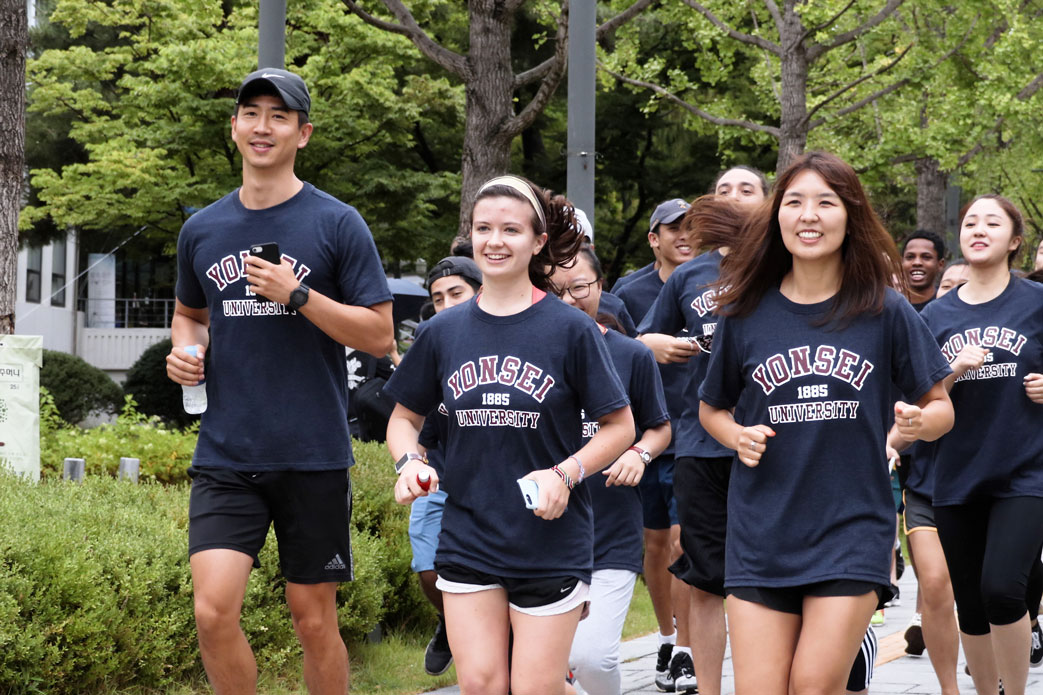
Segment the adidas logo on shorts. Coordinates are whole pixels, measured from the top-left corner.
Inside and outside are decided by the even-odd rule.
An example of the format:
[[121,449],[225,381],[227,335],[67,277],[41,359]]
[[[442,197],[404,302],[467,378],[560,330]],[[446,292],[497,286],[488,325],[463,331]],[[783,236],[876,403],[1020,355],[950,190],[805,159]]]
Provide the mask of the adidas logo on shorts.
[[325,566],[324,569],[327,570],[342,570],[346,569],[346,566],[338,552]]

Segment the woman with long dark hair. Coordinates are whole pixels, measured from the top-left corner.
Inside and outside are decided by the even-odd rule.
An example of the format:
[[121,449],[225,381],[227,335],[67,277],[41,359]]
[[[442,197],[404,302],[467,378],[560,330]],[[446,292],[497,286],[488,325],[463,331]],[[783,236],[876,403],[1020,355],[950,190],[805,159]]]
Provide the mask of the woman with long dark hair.
[[1022,215],[1015,205],[1000,195],[982,195],[961,211],[960,245],[969,268],[967,282],[926,307],[922,315],[952,366],[953,374],[946,379],[955,411],[955,427],[936,443],[933,509],[941,544],[950,573],[964,651],[978,694],[996,694],[1001,679],[1006,695],[1021,695],[1025,692],[1031,636],[1026,600],[1029,577],[1043,544],[1043,287],[1014,275],[1010,270],[1024,240]]
[[[563,694],[570,646],[591,583],[593,530],[589,491],[581,482],[616,460],[634,440],[634,424],[628,402],[595,323],[547,293],[555,268],[572,263],[583,241],[569,202],[516,176],[495,177],[480,188],[472,210],[471,233],[475,261],[484,275],[482,292],[473,300],[444,311],[421,326],[414,343],[384,390],[397,404],[388,424],[387,443],[399,473],[394,496],[402,504],[444,486],[448,493],[436,557],[437,587],[442,591],[448,637],[462,694]],[[437,407],[449,417],[442,477],[418,454],[418,436],[426,413]],[[599,423],[599,432],[583,444],[581,411]],[[514,634],[511,668],[508,672],[508,635]]]
[[[722,263],[717,303],[721,317],[715,332],[707,374],[700,390],[702,424],[715,439],[736,452],[729,487],[725,584],[737,695],[841,692],[876,606],[889,597],[889,571],[894,535],[894,512],[885,453],[888,414],[892,407],[903,438],[933,440],[951,428],[952,409],[941,381],[950,371],[915,310],[889,285],[899,266],[895,244],[879,222],[852,167],[829,153],[811,152],[798,159],[780,176],[771,199],[751,217]],[[914,399],[913,405],[889,400],[893,385]]]

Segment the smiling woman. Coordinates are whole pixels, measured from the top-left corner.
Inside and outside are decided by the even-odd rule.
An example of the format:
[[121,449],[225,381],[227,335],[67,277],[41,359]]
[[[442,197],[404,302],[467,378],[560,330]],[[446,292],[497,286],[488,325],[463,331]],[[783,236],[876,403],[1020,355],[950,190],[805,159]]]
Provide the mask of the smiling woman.
[[1001,679],[1006,693],[1021,695],[1025,692],[1031,634],[1025,603],[1029,575],[1043,541],[1043,402],[1043,287],[1009,272],[1023,241],[1023,220],[1020,211],[1007,198],[989,194],[974,199],[961,213],[960,245],[968,266],[967,281],[926,307],[921,314],[953,366],[953,375],[946,380],[960,425],[938,442],[934,463],[933,512],[956,600],[963,647],[978,693],[993,690]]
[[[952,410],[941,381],[950,371],[932,337],[907,301],[887,285],[898,266],[895,246],[872,210],[853,169],[834,155],[815,151],[798,159],[780,176],[769,204],[759,207],[745,226],[736,215],[735,245],[723,259],[717,297],[720,315],[705,378],[699,391],[701,424],[720,444],[736,452],[730,479],[724,583],[738,695],[785,695],[796,690],[841,692],[875,609],[887,598],[895,519],[883,438],[892,408],[903,418],[903,438],[933,440],[952,427]],[[912,398],[915,405],[890,401],[894,388]]]
[[[415,342],[384,390],[397,404],[389,422],[387,440],[390,453],[400,462],[395,497],[403,505],[445,487],[447,498],[435,562],[444,603],[448,638],[463,695],[517,692],[564,693],[569,648],[588,594],[592,573],[593,525],[589,487],[575,484],[612,463],[634,440],[634,424],[628,402],[595,323],[547,293],[553,271],[572,264],[583,240],[570,203],[518,177],[504,176],[488,181],[478,192],[472,212],[471,236],[475,260],[483,276],[482,292],[474,301],[443,311],[421,327]],[[426,414],[437,408],[448,420],[443,466],[437,471],[418,452],[418,435]],[[598,422],[598,432],[584,443],[581,413]],[[508,670],[509,634],[513,629],[513,671]],[[523,500],[518,484],[536,490]],[[417,476],[430,475],[430,486],[421,487]]]

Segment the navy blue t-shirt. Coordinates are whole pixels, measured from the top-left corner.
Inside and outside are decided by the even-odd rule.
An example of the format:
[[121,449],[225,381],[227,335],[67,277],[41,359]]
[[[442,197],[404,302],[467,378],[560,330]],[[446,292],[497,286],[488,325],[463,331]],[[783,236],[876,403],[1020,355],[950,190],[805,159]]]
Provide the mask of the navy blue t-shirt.
[[[903,486],[928,499],[933,496],[934,476],[934,467],[933,460],[935,453],[936,442],[917,441],[912,443],[902,452],[908,463],[909,469]],[[932,298],[924,302],[910,304],[917,312],[921,312],[934,298]],[[903,395],[902,399],[908,402],[908,398]],[[893,426],[893,416],[890,420]]]
[[655,271],[655,262],[652,262],[629,274],[618,278],[610,291],[613,294],[618,294],[618,290],[620,289],[628,283],[648,273]]
[[926,325],[902,296],[888,289],[882,313],[861,315],[844,326],[817,326],[832,303],[796,304],[773,288],[749,317],[721,317],[715,336],[709,365],[699,398],[717,408],[730,408],[743,398],[742,425],[768,424],[775,431],[758,466],[751,469],[734,458],[729,488],[725,586],[789,587],[840,578],[888,584],[895,529],[894,507],[884,448],[892,384],[918,400],[951,371],[933,342]]
[[1007,288],[996,298],[980,304],[968,304],[959,297],[959,287],[924,308],[922,315],[950,363],[967,343],[989,348],[984,366],[965,374],[956,381],[950,393],[955,413],[953,429],[937,441],[936,470],[933,499],[935,506],[957,505],[982,497],[1043,496],[1043,404],[1034,403],[1026,396],[1023,379],[1030,372],[1043,373],[1043,286],[1012,276]]
[[[639,573],[643,571],[643,515],[640,494],[636,486],[605,486],[606,477],[599,471],[587,478],[582,485],[589,488],[594,514],[594,570],[621,569]],[[658,426],[669,420],[660,377],[653,354],[646,346],[613,330],[608,330],[604,337],[613,365],[629,397],[639,440],[643,431]],[[598,421],[588,419],[583,422],[583,435],[584,445],[598,430]]]
[[[721,253],[715,250],[701,255],[681,265],[669,278],[655,302],[638,327],[638,332],[676,335],[683,330],[688,336],[713,335],[717,325],[715,284],[719,277]],[[699,423],[699,389],[705,375],[710,356],[700,350],[689,359],[683,395],[683,405],[680,419],[672,421],[674,453],[676,457],[718,457],[731,456],[732,452],[711,437]]]
[[[653,305],[664,286],[658,271],[646,273],[614,291],[623,301],[632,317],[641,325],[646,315]],[[688,373],[688,364],[658,364],[671,421],[676,422],[680,421],[684,407],[684,394]],[[675,444],[672,440],[670,446],[662,454],[670,457],[675,456]],[[686,338],[688,332],[682,329],[673,335]]]
[[613,317],[617,320],[627,336],[634,338],[638,335],[634,321],[622,301],[616,296],[608,292],[602,292],[598,308],[598,313],[604,313]]
[[444,450],[445,444],[448,434],[448,412],[444,405],[440,403],[437,407],[428,414],[418,438],[418,443],[425,448],[428,465],[432,466],[437,471],[439,478],[439,488],[444,490],[445,488],[442,478],[445,468],[444,463],[445,459]]
[[516,480],[535,470],[550,468],[582,447],[582,409],[596,419],[629,404],[597,326],[587,315],[549,295],[523,311],[506,317],[485,313],[475,300],[446,310],[421,325],[414,343],[383,391],[414,413],[428,413],[442,402],[448,414],[443,481],[448,494],[435,563],[455,564],[499,576],[518,577],[574,576],[589,583],[593,560],[593,529],[589,493],[584,485],[577,486],[570,496],[567,512],[552,522],[537,517],[525,507]]
[[348,305],[366,307],[392,300],[371,233],[357,210],[306,183],[300,192],[281,204],[258,211],[243,207],[237,190],[191,216],[183,226],[178,241],[177,298],[189,308],[207,308],[210,322],[209,362],[206,375],[208,410],[203,413],[193,466],[256,471],[279,470],[329,470],[353,465],[348,428],[348,393],[345,349],[303,316],[281,304],[256,298],[249,290],[242,263],[252,245],[277,241],[283,259],[292,262],[297,278],[324,296]]

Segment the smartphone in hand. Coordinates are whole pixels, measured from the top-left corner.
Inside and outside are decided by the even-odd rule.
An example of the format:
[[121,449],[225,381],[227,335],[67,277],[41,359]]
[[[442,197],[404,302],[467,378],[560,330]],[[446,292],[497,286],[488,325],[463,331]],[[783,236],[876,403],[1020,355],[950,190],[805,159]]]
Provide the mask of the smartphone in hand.
[[[281,255],[278,243],[273,242],[251,245],[249,254],[261,258],[269,262],[277,265],[281,263]],[[270,300],[256,293],[255,298],[260,301],[268,301]]]
[[517,483],[520,489],[526,508],[533,510],[538,509],[539,499],[539,495],[538,484],[533,479],[517,479]]

